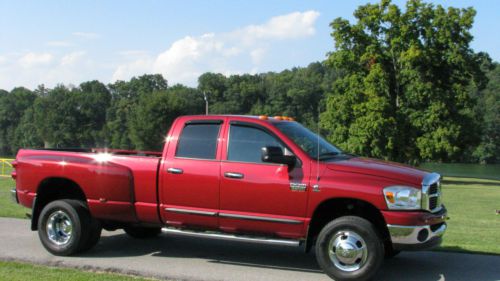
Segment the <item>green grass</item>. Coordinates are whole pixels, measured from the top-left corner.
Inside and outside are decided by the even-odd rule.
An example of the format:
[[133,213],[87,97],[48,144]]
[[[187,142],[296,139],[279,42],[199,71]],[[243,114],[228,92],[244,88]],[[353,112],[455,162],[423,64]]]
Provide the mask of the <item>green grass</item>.
[[[500,254],[500,215],[496,215],[496,210],[500,210],[500,181],[468,178],[453,178],[445,177],[443,184],[443,200],[448,210],[448,215],[450,219],[448,222],[448,229],[445,235],[441,250],[462,251],[493,254]],[[14,186],[14,182],[9,178],[0,178],[0,217],[9,217],[24,218],[26,213],[30,210],[13,203],[10,198],[10,189]]]
[[0,177],[0,217],[4,217],[25,218],[27,213],[31,212],[30,210],[21,206],[21,205],[16,204],[11,200],[11,196],[10,191],[15,185],[14,181],[10,178]]
[[16,262],[12,262],[0,261],[0,280],[20,281],[29,280],[39,280],[62,281],[72,280],[73,281],[95,281],[99,280],[116,281],[139,281],[154,280],[152,279],[148,279],[131,276],[122,275],[110,273],[82,271],[77,269],[59,268],[46,266],[42,266]]
[[447,208],[450,219],[448,222],[448,229],[445,235],[441,250],[462,251],[493,254],[500,254],[500,215],[496,214],[496,210],[500,210],[500,181],[465,178],[445,178],[443,184],[443,201]]

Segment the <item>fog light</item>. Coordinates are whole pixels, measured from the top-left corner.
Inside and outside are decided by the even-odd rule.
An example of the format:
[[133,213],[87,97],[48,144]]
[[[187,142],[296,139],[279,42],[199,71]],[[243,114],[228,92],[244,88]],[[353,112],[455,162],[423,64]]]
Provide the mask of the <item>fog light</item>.
[[419,242],[423,242],[427,239],[429,235],[429,231],[427,229],[423,229],[419,231],[417,238]]

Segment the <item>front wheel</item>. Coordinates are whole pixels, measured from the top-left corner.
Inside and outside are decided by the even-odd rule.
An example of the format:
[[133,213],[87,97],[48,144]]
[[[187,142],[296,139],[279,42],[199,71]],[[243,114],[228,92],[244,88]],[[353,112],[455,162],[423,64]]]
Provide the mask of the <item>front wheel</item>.
[[372,223],[367,220],[360,217],[352,216],[345,216],[334,220],[329,223],[323,228],[318,237],[316,245],[316,257],[320,266],[328,276],[337,281],[346,280],[365,280],[369,279],[375,275],[380,267],[384,257],[384,250],[382,242],[378,235],[376,230]]

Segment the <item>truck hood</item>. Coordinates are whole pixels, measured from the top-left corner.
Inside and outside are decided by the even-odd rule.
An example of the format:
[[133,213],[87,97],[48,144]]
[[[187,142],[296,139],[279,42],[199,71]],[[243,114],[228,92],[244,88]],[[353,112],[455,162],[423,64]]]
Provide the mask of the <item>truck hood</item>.
[[355,157],[353,158],[330,162],[326,165],[328,169],[338,171],[362,174],[386,178],[399,182],[412,185],[413,186],[421,186],[423,178],[428,173],[426,172],[410,166],[392,162],[373,159],[360,157]]

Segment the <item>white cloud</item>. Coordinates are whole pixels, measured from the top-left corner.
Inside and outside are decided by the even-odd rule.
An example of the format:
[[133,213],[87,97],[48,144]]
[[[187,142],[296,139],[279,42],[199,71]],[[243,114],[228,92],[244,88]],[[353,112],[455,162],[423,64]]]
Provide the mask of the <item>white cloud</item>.
[[79,84],[80,82],[97,79],[96,71],[102,66],[98,66],[90,60],[85,58],[86,53],[82,51],[77,51],[64,54],[54,53],[39,53],[31,52],[16,54],[13,53],[0,56],[6,58],[5,62],[0,64],[0,89],[10,90],[14,87],[21,86],[27,87],[33,89],[39,85],[44,83],[49,88],[61,83],[70,84]]
[[72,34],[77,37],[84,39],[95,39],[99,37],[100,37],[100,35],[96,33],[90,32],[73,32]]
[[126,80],[134,76],[137,76],[146,73],[150,73],[153,63],[152,59],[140,59],[129,63],[120,65],[114,72],[111,80],[113,81],[122,80]]
[[122,56],[127,58],[134,57],[142,57],[149,56],[149,52],[144,50],[123,50],[125,51],[121,51],[117,53]]
[[24,67],[27,68],[34,67],[42,65],[46,65],[52,62],[53,58],[53,55],[49,53],[38,53],[30,52],[22,56],[19,60],[19,64]]
[[69,47],[74,45],[70,42],[64,41],[50,41],[46,43],[47,46],[56,47]]
[[83,51],[77,51],[63,56],[61,59],[60,65],[64,66],[69,65],[73,65],[79,62],[82,57],[87,53]]
[[144,73],[161,73],[172,83],[180,83],[195,86],[199,76],[205,72],[218,72],[228,75],[256,71],[264,61],[270,45],[276,41],[297,40],[309,37],[315,34],[315,23],[319,15],[317,11],[293,12],[292,13],[274,17],[265,23],[258,25],[251,25],[221,34],[209,33],[198,36],[187,36],[176,41],[166,50],[154,57],[142,57],[134,61],[128,62],[118,66],[112,77],[112,81],[119,80],[125,80]]
[[273,17],[267,23],[260,25],[250,25],[236,32],[237,35],[245,37],[242,38],[257,39],[292,39],[301,38],[314,35],[315,31],[314,24],[320,14],[316,11],[307,11],[305,12],[296,12],[285,15]]

